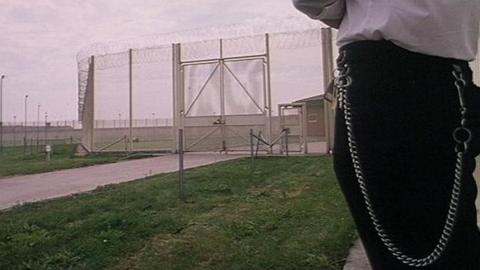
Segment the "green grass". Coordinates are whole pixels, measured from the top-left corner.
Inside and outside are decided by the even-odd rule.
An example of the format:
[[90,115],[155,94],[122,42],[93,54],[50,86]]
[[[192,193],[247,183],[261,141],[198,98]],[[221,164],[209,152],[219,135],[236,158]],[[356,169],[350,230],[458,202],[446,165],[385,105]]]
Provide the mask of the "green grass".
[[355,237],[354,226],[332,171],[331,159],[327,157],[260,158],[252,172],[249,159],[226,162],[191,170],[186,173],[188,203],[181,203],[177,197],[176,174],[161,175],[134,182],[106,187],[93,192],[48,202],[31,204],[0,213],[0,269],[160,269],[164,270],[215,269],[276,270],[311,269],[320,270],[341,269],[350,246]]
[[82,167],[98,164],[115,162],[121,157],[118,155],[93,155],[85,157],[74,157],[76,145],[55,145],[53,148],[53,154],[50,161],[46,161],[46,153],[37,153],[29,148],[27,150],[26,155],[24,155],[23,147],[12,147],[4,148],[4,152],[0,154],[0,177],[5,176],[22,175],[53,171],[63,169]]

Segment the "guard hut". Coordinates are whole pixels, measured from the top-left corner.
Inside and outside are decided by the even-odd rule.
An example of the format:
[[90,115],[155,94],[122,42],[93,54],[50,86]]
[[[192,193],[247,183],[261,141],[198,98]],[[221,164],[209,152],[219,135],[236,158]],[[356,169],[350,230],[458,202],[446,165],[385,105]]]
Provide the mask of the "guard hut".
[[288,104],[279,104],[280,129],[289,128],[289,137],[294,140],[289,140],[289,144],[296,142],[300,148],[299,151],[305,153],[328,153],[332,150],[333,135],[333,121],[334,117],[332,107],[334,88],[334,83],[330,81],[324,94],[317,95],[301,99]]
[[310,142],[321,141],[325,141],[326,131],[325,127],[324,104],[324,95],[322,94],[295,101],[294,103],[305,103],[306,111],[306,130],[307,140]]
[[325,126],[324,95],[317,95],[285,104],[279,104],[279,131],[287,129],[288,131],[288,148],[290,152],[299,152],[304,154],[313,153],[325,153],[326,149],[326,130]]

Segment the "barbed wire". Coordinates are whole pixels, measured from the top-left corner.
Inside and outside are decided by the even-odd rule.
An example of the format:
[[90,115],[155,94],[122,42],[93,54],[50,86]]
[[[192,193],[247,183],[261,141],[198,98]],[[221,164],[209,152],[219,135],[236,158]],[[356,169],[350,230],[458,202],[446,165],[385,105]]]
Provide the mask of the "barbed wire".
[[263,18],[256,18],[246,23],[204,28],[200,28],[162,34],[142,36],[131,39],[121,41],[117,41],[100,42],[92,44],[80,50],[77,55],[77,61],[80,61],[93,55],[94,56],[104,55],[127,51],[131,49],[154,48],[167,45],[169,46],[173,43],[181,43],[196,42],[208,40],[228,39],[232,39],[244,36],[252,36],[267,33],[295,32],[310,29],[317,29],[325,25],[318,22],[303,17],[295,16],[281,17],[265,19]]
[[223,53],[225,57],[260,54],[266,53],[265,32],[270,34],[270,50],[291,50],[309,47],[321,46],[322,42],[321,35],[321,23],[300,17],[285,17],[287,18],[261,19],[256,19],[247,24],[236,24],[219,27],[212,27],[157,35],[143,36],[138,38],[121,41],[115,41],[93,44],[83,49],[77,54],[78,70],[78,102],[80,119],[83,112],[86,92],[88,85],[90,61],[90,56],[95,56],[95,71],[122,69],[129,65],[129,50],[132,50],[132,63],[135,69],[141,69],[143,65],[159,63],[168,67],[162,71],[156,70],[156,74],[151,73],[153,69],[146,68],[141,72],[134,75],[136,79],[147,80],[164,79],[171,74],[172,52],[172,44],[181,43],[182,61],[220,57],[220,39],[223,40]]

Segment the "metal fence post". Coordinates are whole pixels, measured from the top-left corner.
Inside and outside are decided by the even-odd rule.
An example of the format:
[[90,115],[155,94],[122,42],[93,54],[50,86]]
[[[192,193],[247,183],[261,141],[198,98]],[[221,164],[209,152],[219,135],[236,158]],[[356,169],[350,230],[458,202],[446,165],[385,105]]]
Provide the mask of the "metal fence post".
[[128,151],[132,153],[133,147],[133,50],[129,48],[129,147]]
[[226,129],[225,122],[226,118],[225,95],[225,61],[223,58],[223,39],[220,39],[219,41],[220,51],[219,70],[220,88],[219,86],[220,94],[220,119],[222,142],[222,150],[225,154],[227,153],[226,138]]
[[179,144],[178,149],[179,169],[179,184],[178,182],[179,188],[179,196],[180,200],[184,202],[186,201],[185,194],[184,172],[184,147],[183,143],[184,139],[183,138],[184,134],[184,130],[179,128],[178,133],[178,142]]
[[[334,76],[333,72],[334,68],[333,52],[332,29],[330,28],[321,28],[322,50],[323,79],[324,94],[326,93],[329,87],[329,83],[333,80]],[[326,141],[326,152],[328,153],[333,150],[334,144],[334,140],[335,132],[334,126],[335,112],[331,109],[331,105],[324,98],[324,122]]]
[[14,121],[13,130],[13,146],[15,147],[17,146],[16,141],[16,124]]
[[47,127],[48,129],[48,124],[45,120],[44,136],[45,145],[49,144],[48,143],[48,134],[47,134],[48,132]]
[[290,129],[288,128],[285,129],[285,135],[284,133],[285,139],[285,149],[286,155],[288,158],[289,154],[289,145],[288,147],[289,143],[288,138]]
[[258,134],[256,137],[256,147],[254,156],[258,156],[258,153],[260,144],[260,140],[262,137],[262,133],[260,130]]
[[254,136],[253,129],[250,129],[250,148],[251,164],[251,165],[253,169],[254,161]]
[[27,147],[27,139],[24,135],[23,140],[24,148],[23,146],[24,150],[23,148],[24,151],[23,152],[25,158],[26,154],[27,149],[26,151]]
[[[267,34],[265,34],[266,59],[267,73],[267,94],[268,118],[269,120],[268,127],[269,128],[265,131],[268,132],[268,137],[267,139],[269,143],[271,143],[273,138],[272,113],[272,106],[271,75],[271,55],[270,40],[270,36],[267,32]],[[274,153],[272,148],[270,148],[270,149],[270,154]]]

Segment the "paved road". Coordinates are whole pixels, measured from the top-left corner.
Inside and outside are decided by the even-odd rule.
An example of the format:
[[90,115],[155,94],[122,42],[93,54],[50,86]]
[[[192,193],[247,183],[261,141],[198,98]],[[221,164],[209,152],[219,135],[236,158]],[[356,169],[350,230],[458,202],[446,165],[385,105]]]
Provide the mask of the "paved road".
[[[128,161],[82,168],[64,170],[60,171],[24,176],[18,176],[0,179],[0,209],[5,209],[26,202],[31,202],[60,197],[76,193],[84,192],[93,190],[100,186],[130,181],[156,174],[178,171],[178,160],[176,155],[166,155],[166,156]],[[190,168],[207,165],[222,161],[240,158],[245,156],[239,155],[199,154],[185,154],[185,168]]]

